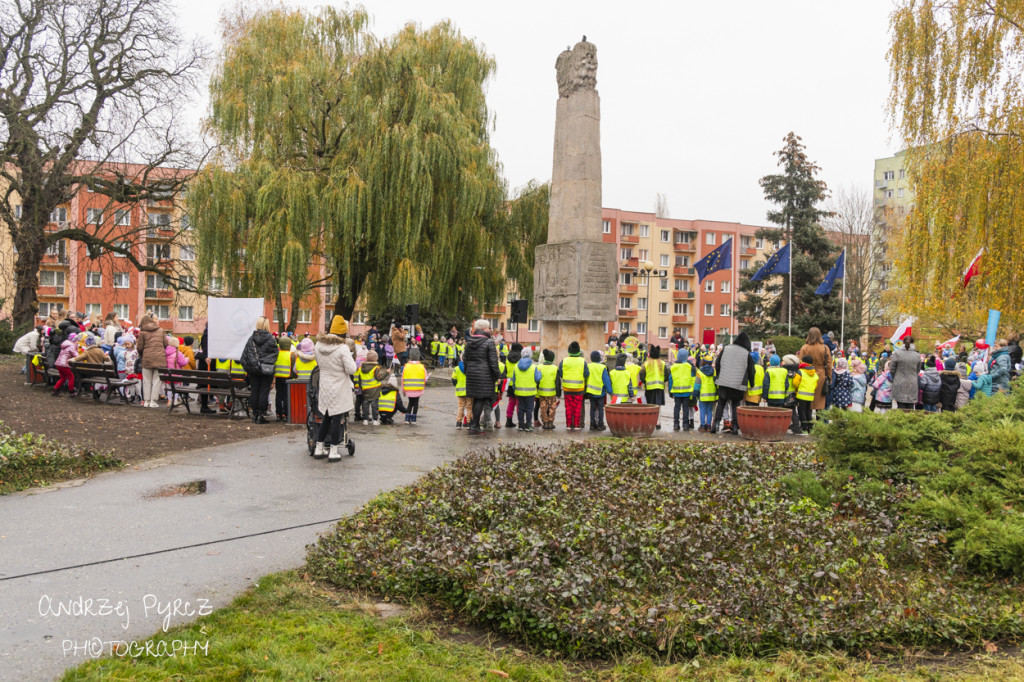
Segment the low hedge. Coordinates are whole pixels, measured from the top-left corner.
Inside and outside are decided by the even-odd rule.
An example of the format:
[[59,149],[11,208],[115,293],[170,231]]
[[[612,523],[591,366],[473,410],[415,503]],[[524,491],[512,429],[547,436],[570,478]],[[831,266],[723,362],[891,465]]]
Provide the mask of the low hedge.
[[0,494],[6,494],[30,488],[44,486],[54,482],[86,477],[99,472],[124,466],[123,461],[108,454],[95,452],[85,447],[65,444],[34,434],[15,435],[0,423]]
[[506,446],[494,452],[470,455],[430,473],[413,485],[378,497],[308,548],[310,573],[339,585],[394,597],[425,597],[459,610],[472,619],[545,649],[573,656],[613,656],[636,651],[657,652],[668,658],[704,653],[766,653],[782,648],[862,648],[882,642],[917,645],[971,643],[1024,633],[1019,592],[1013,585],[979,580],[944,566],[941,533],[901,521],[892,510],[917,496],[908,484],[895,483],[847,492],[833,501],[819,482],[828,473],[811,449],[619,440],[586,442],[551,448]]

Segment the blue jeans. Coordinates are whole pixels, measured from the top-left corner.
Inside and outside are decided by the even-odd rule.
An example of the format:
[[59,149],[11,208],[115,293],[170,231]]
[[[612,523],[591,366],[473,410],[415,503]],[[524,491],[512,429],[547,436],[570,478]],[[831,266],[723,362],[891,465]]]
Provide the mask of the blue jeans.
[[604,397],[590,395],[590,416],[591,414],[590,422],[592,426],[604,423]]
[[700,426],[711,426],[713,421],[714,409],[717,402],[711,401],[699,401]]
[[[674,426],[681,426],[685,429],[691,429],[693,422],[691,408],[691,402],[692,398],[689,396],[680,396],[676,395],[674,398],[673,420]],[[682,414],[682,421],[679,419]]]
[[534,403],[536,399],[534,396],[516,396],[517,408],[517,412],[519,428],[532,428],[533,424]]
[[924,411],[929,412],[939,412],[939,404],[927,404],[926,402],[923,406]]

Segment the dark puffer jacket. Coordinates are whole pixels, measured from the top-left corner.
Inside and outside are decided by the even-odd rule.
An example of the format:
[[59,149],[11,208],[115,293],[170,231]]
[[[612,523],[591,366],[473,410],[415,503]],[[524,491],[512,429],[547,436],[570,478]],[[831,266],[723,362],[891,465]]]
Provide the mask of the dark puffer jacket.
[[246,343],[241,356],[241,365],[249,375],[261,375],[268,376],[273,375],[278,352],[278,344],[274,337],[268,330],[256,330]]
[[939,394],[943,411],[956,411],[956,403],[961,384],[961,378],[958,372],[949,370],[945,370],[940,373],[940,378],[941,384]]
[[923,404],[932,405],[940,403],[941,383],[941,378],[934,367],[929,367],[921,373],[919,380],[919,389],[922,393],[921,400]]
[[496,348],[489,334],[475,332],[467,338],[465,351],[463,356],[466,378],[466,396],[474,398],[489,398],[494,396],[496,392],[496,383],[500,377],[500,370]]

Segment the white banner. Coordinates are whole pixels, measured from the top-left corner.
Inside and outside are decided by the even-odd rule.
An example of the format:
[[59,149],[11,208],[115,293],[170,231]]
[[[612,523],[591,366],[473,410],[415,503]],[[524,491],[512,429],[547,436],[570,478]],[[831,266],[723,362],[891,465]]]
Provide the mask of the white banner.
[[257,318],[263,315],[264,305],[264,298],[231,298],[207,297],[208,321],[208,358],[213,359],[223,359],[240,360],[245,344],[254,331]]

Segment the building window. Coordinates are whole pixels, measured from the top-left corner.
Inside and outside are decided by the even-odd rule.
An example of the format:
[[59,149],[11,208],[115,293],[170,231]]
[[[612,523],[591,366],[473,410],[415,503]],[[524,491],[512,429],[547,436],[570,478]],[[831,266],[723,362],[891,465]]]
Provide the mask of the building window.
[[668,310],[668,302],[659,302],[658,307],[658,314],[667,314]]
[[741,259],[740,264],[740,268],[743,270],[749,269],[750,265],[750,263],[749,259]]
[[66,262],[66,240],[62,239],[55,242],[44,251],[44,255],[51,256],[56,256],[59,262]]
[[721,293],[730,293],[731,289],[731,282],[727,280],[721,282]]
[[711,280],[707,280],[705,283],[705,292],[712,293],[714,292],[714,282]]
[[619,307],[622,309],[629,309],[631,306],[631,301],[629,297],[620,297],[619,302]]
[[755,238],[755,248],[760,250],[764,248],[764,239],[762,238]]
[[637,302],[637,310],[647,310],[647,297],[638,297]]
[[741,247],[745,249],[750,247],[750,237],[748,236],[742,236],[741,239]]
[[115,224],[121,226],[126,226],[130,225],[130,210],[115,210]]
[[885,171],[883,175],[884,180],[894,180],[895,178],[895,171]]
[[89,271],[86,273],[85,286],[89,288],[102,286],[102,279],[101,272],[97,271]]
[[156,305],[151,308],[154,317],[159,320],[166,320],[170,318],[170,305]]
[[632,236],[634,233],[634,224],[630,223],[620,223],[620,236]]
[[158,227],[165,229],[169,227],[171,223],[171,217],[169,213],[148,213],[148,223],[150,227]]
[[65,278],[65,273],[61,271],[42,270],[39,274],[39,286],[55,287],[58,294],[64,294]]
[[643,238],[649,237],[649,225],[645,224],[641,224],[639,227],[639,236]]
[[540,320],[536,319],[531,319],[528,323],[528,332],[540,332]]
[[611,234],[611,220],[604,220],[602,223],[602,230],[603,234]]
[[690,256],[676,256],[675,262],[676,266],[684,267],[688,267],[690,264]]
[[112,304],[112,311],[117,315],[119,319],[124,320],[130,319],[129,312],[129,304]]
[[301,307],[298,311],[298,315],[297,322],[303,324],[308,324],[312,322],[312,309],[301,309]]
[[178,306],[178,317],[179,321],[193,321],[193,306]]
[[704,314],[707,316],[712,316],[713,314],[713,304],[705,304],[704,309]]
[[688,291],[688,280],[682,279],[674,279],[674,291]]
[[903,198],[904,196],[904,188],[898,188],[897,191],[897,197],[899,198]]
[[646,322],[638,322],[637,327],[637,335],[645,335],[647,331],[646,326]]
[[47,317],[52,312],[62,311],[64,308],[64,303],[44,302],[39,302],[39,316],[43,318]]
[[721,304],[720,308],[720,312],[721,316],[728,316],[731,314],[730,309],[730,304]]
[[669,287],[668,284],[668,279],[666,278],[661,278],[659,284],[659,288],[660,290],[667,291]]
[[223,289],[223,281],[221,277],[214,276],[210,278],[209,285],[209,290],[212,292],[221,292]]
[[670,230],[660,230],[660,241],[667,244],[670,240]]
[[899,178],[901,179],[905,179],[905,169],[899,169],[898,174],[899,172]]
[[91,319],[94,316],[102,316],[102,309],[101,304],[97,303],[86,303],[84,312],[86,313],[87,319]]
[[367,315],[366,311],[358,311],[353,314],[353,323],[363,325],[365,325],[367,321]]
[[629,334],[630,330],[630,322],[619,322],[619,334]]
[[622,272],[624,273],[620,273],[620,285],[627,285],[631,284],[632,273]]
[[88,208],[86,215],[86,222],[89,224],[101,224],[103,220],[103,214],[102,209],[94,208]]
[[115,252],[113,256],[120,258],[125,258],[128,256],[125,254],[131,252],[131,243],[124,241],[115,244],[115,246],[127,253],[122,253]]
[[774,240],[773,243],[773,249],[777,251],[780,247],[781,243],[779,240]]
[[276,307],[273,309],[272,322],[276,324],[281,323],[281,321],[279,318],[279,313],[283,313],[283,323],[287,325],[288,321],[289,309],[278,310]]
[[158,261],[170,259],[170,244],[147,244],[147,265],[155,265]]
[[179,251],[180,255],[179,257],[181,261],[195,261],[195,250],[193,246],[188,246],[182,245]]
[[714,245],[716,242],[716,233],[712,232],[706,232],[706,244],[710,245]]
[[683,315],[684,313],[683,311],[686,304],[680,303],[673,303],[673,315]]
[[670,259],[668,254],[661,254],[660,257],[660,267],[667,267],[670,265],[669,261]]
[[192,229],[191,221],[188,215],[183,213],[180,218],[180,222],[182,229],[187,231]]
[[187,275],[181,275],[179,279],[180,279],[180,283],[183,288],[191,290],[195,290],[195,279],[194,275],[189,274]]
[[512,333],[516,332],[518,328],[518,324],[512,321],[508,321],[507,328],[508,332]]
[[632,248],[627,247],[620,249],[620,256],[622,260],[627,260],[633,257]]
[[890,199],[893,198],[893,190],[890,189],[885,191],[885,197]]
[[649,253],[648,249],[639,249],[638,256],[639,254],[639,260],[643,262],[649,260]]
[[658,326],[658,338],[663,339],[668,339],[668,334],[667,327],[663,326]]
[[158,274],[147,274],[146,279],[146,289],[151,290],[167,290],[168,288],[167,284],[163,276]]
[[63,224],[67,222],[67,207],[59,207],[51,211],[49,221],[53,223]]
[[130,277],[128,272],[114,272],[112,278],[114,288],[130,288]]

